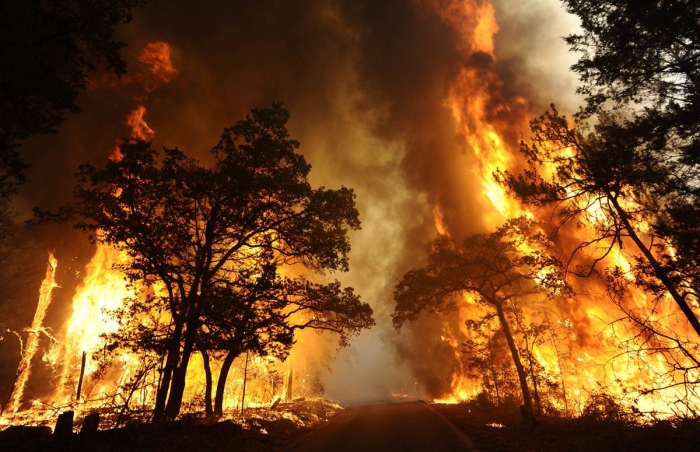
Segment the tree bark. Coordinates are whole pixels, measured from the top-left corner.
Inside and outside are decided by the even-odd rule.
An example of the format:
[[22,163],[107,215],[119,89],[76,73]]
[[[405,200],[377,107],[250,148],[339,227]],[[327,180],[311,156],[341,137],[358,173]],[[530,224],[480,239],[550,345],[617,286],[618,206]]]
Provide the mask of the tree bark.
[[533,410],[532,399],[527,383],[526,374],[523,366],[515,343],[502,306],[500,303],[493,303],[496,308],[498,317],[508,344],[518,376],[522,393],[524,410],[523,415],[523,422],[527,424],[536,423]]
[[153,421],[156,422],[164,419],[167,397],[169,392],[173,371],[179,359],[180,343],[182,331],[182,322],[176,322],[175,329],[171,341],[171,345],[168,351],[165,365],[161,375],[161,379],[157,394],[153,416]]
[[236,351],[229,351],[222,363],[217,383],[215,399],[214,415],[217,417],[221,417],[223,413],[223,403],[224,395],[228,373],[235,359],[240,353],[237,349]]
[[165,410],[165,418],[172,420],[177,417],[181,408],[186,382],[186,375],[189,362],[194,346],[196,335],[196,327],[189,322],[186,326],[182,355],[179,365],[174,370],[170,392]]
[[205,379],[206,383],[205,388],[205,411],[208,418],[213,416],[212,397],[212,392],[213,386],[211,370],[209,357],[206,350],[200,350],[201,355],[202,355],[204,371],[205,371]]
[[614,197],[609,197],[610,200],[617,212],[630,237],[652,267],[656,276],[666,288],[669,293],[684,314],[698,336],[700,338],[700,322],[692,309],[688,304],[684,298],[678,291],[668,276],[666,272],[648,247],[643,242],[635,230],[626,212]]

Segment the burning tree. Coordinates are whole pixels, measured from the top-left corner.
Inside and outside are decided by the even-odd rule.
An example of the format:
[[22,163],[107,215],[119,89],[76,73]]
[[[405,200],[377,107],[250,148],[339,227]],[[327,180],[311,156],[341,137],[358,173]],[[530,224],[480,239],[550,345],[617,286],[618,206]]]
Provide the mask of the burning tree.
[[654,220],[665,216],[657,198],[644,187],[654,179],[661,183],[670,170],[664,161],[647,152],[636,152],[642,144],[640,138],[633,131],[620,129],[616,122],[603,120],[595,132],[584,135],[584,130],[573,126],[553,107],[531,123],[532,137],[530,144],[523,143],[520,150],[527,159],[529,167],[519,175],[504,173],[499,176],[519,199],[529,204],[540,207],[551,207],[560,220],[556,231],[571,221],[590,226],[595,235],[577,244],[572,257],[582,251],[590,251],[587,261],[578,260],[574,272],[580,276],[589,276],[598,271],[597,267],[614,249],[622,250],[625,242],[630,241],[638,250],[633,281],[660,299],[667,295],[675,302],[697,335],[700,336],[700,322],[691,307],[698,300],[696,267],[688,264],[695,261],[691,255],[677,255],[673,248],[673,240],[661,232]]
[[[189,362],[194,351],[223,350],[232,358],[244,350],[266,351],[275,346],[287,350],[293,341],[292,330],[305,327],[332,330],[341,333],[341,340],[372,324],[371,309],[348,289],[340,290],[339,284],[314,285],[301,278],[291,280],[278,276],[276,267],[297,265],[315,272],[348,269],[348,230],[360,227],[352,189],[312,188],[307,179],[311,167],[296,150],[300,144],[290,138],[286,125],[290,114],[277,103],[268,109],[254,109],[251,115],[224,131],[218,144],[212,149],[213,165],[205,166],[178,149],[166,149],[162,160],[147,142],[131,139],[121,145],[122,157],[100,169],[88,163],[80,166],[74,204],[58,214],[78,216],[77,227],[89,232],[92,242],[108,244],[126,252],[131,259],[118,267],[131,279],[146,288],[147,296],[130,299],[125,311],[139,326],[125,332],[124,343],[152,347],[166,355],[155,403],[154,419],[174,418],[180,412]],[[140,314],[153,311],[166,314],[166,322],[141,322]],[[291,319],[293,313],[311,312],[311,320]]]
[[552,249],[549,241],[534,221],[521,217],[510,220],[491,234],[476,234],[465,239],[461,246],[455,247],[448,237],[442,236],[434,242],[427,267],[412,270],[406,274],[396,287],[395,294],[396,307],[393,317],[394,325],[398,330],[406,320],[414,320],[423,311],[438,313],[448,312],[455,309],[460,296],[471,294],[478,296],[477,301],[494,309],[502,331],[506,339],[513,363],[516,369],[524,405],[523,418],[525,422],[535,421],[531,392],[527,380],[528,376],[511,327],[516,312],[529,298],[544,294],[554,297],[567,295],[570,290],[563,281],[561,263],[549,253]]
[[[587,105],[571,122],[553,108],[531,122],[532,142],[521,144],[521,152],[527,159],[527,168],[519,175],[500,174],[502,179],[522,202],[551,211],[558,220],[555,233],[573,234],[567,225],[584,226],[588,235],[576,242],[568,268],[581,277],[603,273],[611,300],[625,315],[609,325],[624,348],[647,364],[659,388],[680,387],[681,405],[686,405],[697,378],[700,321],[697,317],[700,237],[697,221],[700,212],[699,165],[700,58],[699,35],[700,9],[695,1],[632,2],[628,0],[563,0],[568,11],[581,17],[581,33],[565,38],[571,47],[583,55],[572,68],[583,82],[578,92],[586,96]],[[663,371],[654,369],[654,360],[664,362]],[[660,315],[669,302],[671,315]],[[599,116],[593,128],[588,121],[594,115]],[[650,294],[651,302],[642,301]],[[618,263],[610,266],[613,257]]]
[[[267,260],[261,268],[255,268],[256,274],[248,273],[248,277],[226,280],[216,287],[203,312],[203,330],[200,336],[200,349],[203,354],[211,352],[224,354],[216,388],[214,414],[221,417],[227,377],[234,360],[244,352],[249,351],[259,354],[285,358],[294,341],[295,330],[308,328],[331,331],[340,335],[341,345],[346,345],[348,338],[348,333],[373,326],[372,309],[366,304],[362,303],[352,288],[344,288],[336,281],[326,285],[312,283],[303,278],[282,278],[277,271],[277,264]],[[209,387],[205,398],[211,400]],[[208,403],[207,410],[212,411]]]

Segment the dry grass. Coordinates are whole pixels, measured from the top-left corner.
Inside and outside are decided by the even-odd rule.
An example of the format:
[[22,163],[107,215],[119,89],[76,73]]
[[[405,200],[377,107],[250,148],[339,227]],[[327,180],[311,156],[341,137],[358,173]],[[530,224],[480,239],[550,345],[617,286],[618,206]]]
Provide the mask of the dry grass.
[[592,451],[596,452],[617,451],[700,451],[700,420],[661,421],[651,425],[639,425],[629,422],[604,419],[599,416],[591,416],[573,419],[543,417],[536,426],[527,426],[522,424],[519,413],[514,410],[504,410],[471,402],[457,405],[432,405],[432,407],[446,418],[458,429],[473,439],[480,450],[509,451]]

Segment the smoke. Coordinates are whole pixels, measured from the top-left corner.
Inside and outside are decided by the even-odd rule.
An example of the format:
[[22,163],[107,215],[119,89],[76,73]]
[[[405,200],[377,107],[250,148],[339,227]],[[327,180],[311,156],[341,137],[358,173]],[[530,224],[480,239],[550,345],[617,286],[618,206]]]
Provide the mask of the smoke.
[[[280,99],[291,112],[291,135],[302,143],[301,151],[312,165],[311,183],[335,188],[344,185],[355,189],[364,229],[352,234],[351,272],[338,276],[343,283],[354,287],[374,308],[378,326],[358,338],[350,348],[337,353],[330,341],[306,337],[291,359],[311,363],[323,371],[327,394],[345,401],[395,392],[423,392],[436,397],[449,391],[450,378],[459,365],[440,341],[441,321],[427,319],[406,326],[400,335],[392,331],[393,287],[405,271],[424,264],[427,247],[436,234],[434,210],[437,205],[443,221],[457,237],[487,230],[492,209],[485,202],[473,147],[458,128],[449,101],[454,83],[467,67],[479,74],[479,89],[492,92],[485,110],[508,146],[513,147],[522,136],[526,113],[559,98],[574,106],[572,80],[566,70],[570,64],[559,37],[568,33],[569,21],[558,8],[557,1],[494,2],[498,30],[494,56],[481,52],[464,53],[465,36],[425,2],[398,0],[209,1],[149,0],[143,11],[137,11],[134,22],[120,31],[129,45],[125,55],[130,75],[120,81],[97,77],[80,99],[82,114],[70,116],[57,135],[37,137],[26,143],[24,151],[34,166],[16,206],[24,219],[33,205],[53,209],[70,200],[77,165],[87,160],[100,165],[108,158],[116,140],[130,132],[125,119],[134,110],[154,134],[155,147],[177,146],[205,161],[224,127],[232,125],[253,107],[264,107]],[[62,228],[56,246],[58,261],[69,256],[74,262],[69,271],[76,272],[92,252],[83,236]],[[148,74],[155,57],[144,57],[143,49],[158,41],[171,45],[173,67],[161,66],[150,75],[169,78],[167,84],[139,84],[136,73]],[[67,295],[53,309],[69,312]],[[35,234],[55,235],[55,230],[44,229]],[[62,289],[67,293],[77,282]],[[445,0],[434,4],[460,3]]]

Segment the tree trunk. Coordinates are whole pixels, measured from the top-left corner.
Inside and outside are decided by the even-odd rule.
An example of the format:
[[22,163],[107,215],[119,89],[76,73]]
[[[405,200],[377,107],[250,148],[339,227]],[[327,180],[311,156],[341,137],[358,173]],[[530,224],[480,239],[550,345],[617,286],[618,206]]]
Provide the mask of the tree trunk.
[[569,412],[567,398],[565,380],[561,363],[561,358],[557,344],[555,338],[553,338],[552,343],[556,353],[558,369],[559,369],[560,380],[562,387],[562,394],[566,413],[568,416]]
[[656,276],[666,288],[669,293],[684,314],[698,336],[700,338],[700,322],[692,309],[688,304],[685,299],[678,291],[668,276],[666,272],[651,251],[643,242],[636,232],[626,212],[615,198],[611,196],[610,200],[617,212],[630,237],[652,267]]
[[523,422],[527,424],[536,423],[533,410],[532,399],[527,383],[526,374],[523,367],[516,344],[515,343],[502,306],[500,303],[494,303],[496,308],[498,317],[508,344],[518,376],[523,398]]
[[212,392],[213,386],[210,362],[208,354],[205,350],[199,350],[202,356],[205,375],[206,384],[205,389],[205,408],[206,416],[209,418],[213,416],[212,399]]
[[245,412],[244,411],[245,403],[246,389],[247,377],[249,358],[249,353],[247,350],[246,355],[246,357],[244,371],[243,383],[242,388],[241,409],[241,413]]
[[181,408],[186,382],[186,375],[191,355],[193,350],[196,337],[196,329],[192,324],[188,322],[184,336],[184,341],[181,360],[178,366],[174,369],[169,397],[165,410],[165,418],[172,420],[177,417]]
[[530,372],[531,378],[533,382],[533,396],[535,403],[535,408],[538,415],[541,416],[542,414],[540,398],[539,393],[537,376],[535,373],[533,363],[532,364],[533,357],[531,353],[527,353],[529,354],[529,362]]
[[490,364],[489,369],[492,375],[497,402],[497,406],[501,406],[501,400],[500,393],[499,384],[496,371],[496,366],[494,360],[494,354],[491,341],[492,339],[488,339],[489,359]]
[[229,352],[222,363],[217,383],[215,399],[214,415],[217,417],[221,417],[223,413],[223,402],[226,382],[229,370],[235,359],[239,354],[239,350]]
[[176,322],[171,345],[168,351],[165,365],[162,371],[160,384],[157,392],[153,418],[154,423],[164,418],[167,397],[169,392],[173,371],[179,359],[180,345],[182,330],[182,322]]

